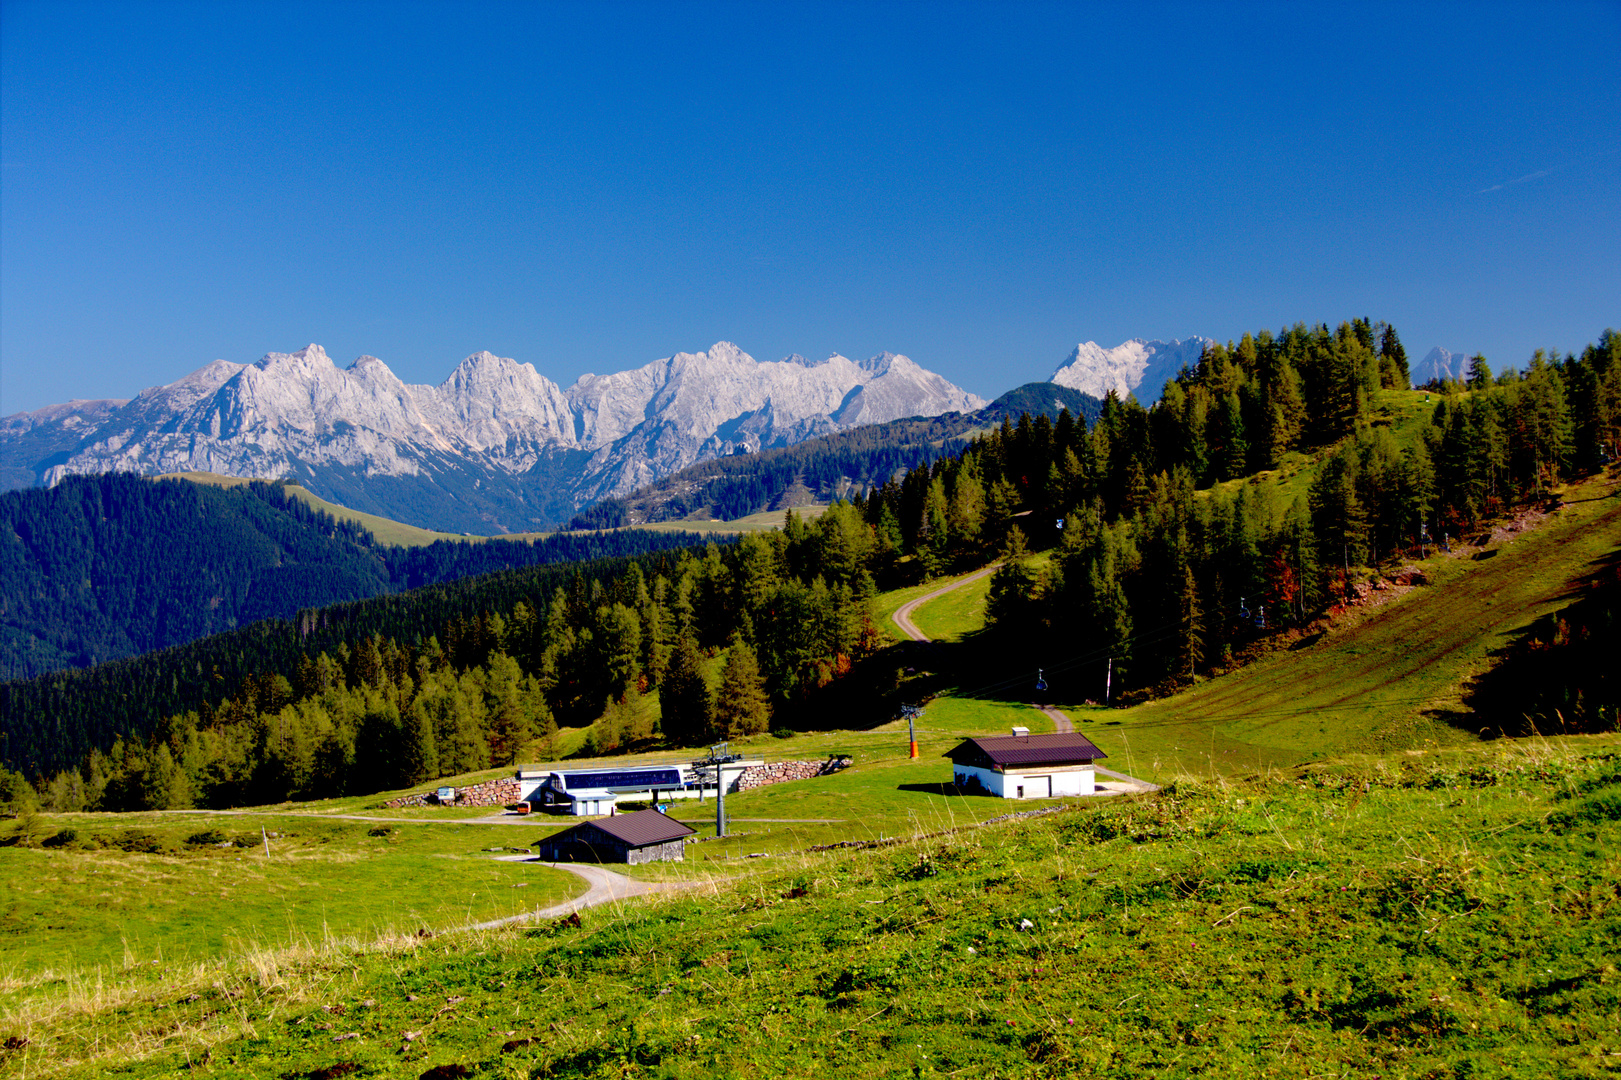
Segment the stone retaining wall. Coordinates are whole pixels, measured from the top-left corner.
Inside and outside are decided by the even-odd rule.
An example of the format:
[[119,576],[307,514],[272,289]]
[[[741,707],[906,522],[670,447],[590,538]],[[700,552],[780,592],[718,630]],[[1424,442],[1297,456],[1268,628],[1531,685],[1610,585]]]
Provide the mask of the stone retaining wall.
[[[506,806],[518,802],[520,790],[519,783],[516,778],[502,778],[463,788],[456,789],[455,806],[480,807]],[[384,803],[388,807],[435,806],[441,805],[435,792],[424,792],[401,797]]]
[[840,757],[821,760],[784,761],[746,768],[729,791],[744,791],[773,784],[828,775],[841,771],[854,763],[851,757]]

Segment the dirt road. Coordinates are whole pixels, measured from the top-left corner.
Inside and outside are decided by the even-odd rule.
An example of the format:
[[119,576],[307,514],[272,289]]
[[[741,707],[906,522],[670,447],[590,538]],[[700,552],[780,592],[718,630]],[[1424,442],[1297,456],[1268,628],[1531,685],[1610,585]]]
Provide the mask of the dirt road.
[[582,909],[626,900],[654,893],[705,887],[712,884],[707,881],[679,882],[653,882],[637,880],[595,864],[557,863],[542,862],[525,855],[502,856],[500,861],[531,862],[543,867],[571,873],[585,880],[589,887],[586,892],[572,899],[550,907],[517,915],[470,925],[464,929],[491,929],[513,924],[559,918]]
[[953,591],[992,574],[1001,565],[997,563],[917,598],[901,606],[892,617],[896,625],[906,636],[915,641],[926,642],[931,640],[912,621],[911,616],[922,604]]
[[[912,615],[922,604],[965,586],[994,572],[999,567],[1000,563],[994,564],[952,583],[921,596],[901,606],[892,617],[898,628],[912,640],[926,642],[931,640],[913,622]],[[1042,712],[1054,721],[1056,732],[1066,733],[1075,731],[1072,721],[1058,709],[1038,705]]]

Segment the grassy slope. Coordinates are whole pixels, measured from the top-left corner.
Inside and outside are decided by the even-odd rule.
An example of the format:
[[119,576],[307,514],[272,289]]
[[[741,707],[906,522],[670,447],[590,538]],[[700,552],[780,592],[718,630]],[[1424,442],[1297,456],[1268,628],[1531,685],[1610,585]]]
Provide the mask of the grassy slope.
[[1594,482],[1568,493],[1573,502],[1534,531],[1492,548],[1490,557],[1477,562],[1471,550],[1433,557],[1422,565],[1436,584],[1417,589],[1381,607],[1353,615],[1315,640],[1312,634],[1262,661],[1168,699],[1119,712],[1076,705],[1070,712],[1111,756],[1128,750],[1134,767],[1150,778],[1181,772],[1228,772],[1290,765],[1317,757],[1421,748],[1470,738],[1445,722],[1446,713],[1457,710],[1463,682],[1486,667],[1490,654],[1535,619],[1574,600],[1569,585],[1621,542],[1621,501],[1606,495],[1610,485]]
[[[1608,1075],[1621,1060],[1616,1044],[1616,931],[1616,765],[1573,760],[1573,748],[1616,744],[1614,738],[1446,749],[1389,757],[1352,753],[1330,772],[1283,770],[1317,751],[1388,749],[1452,733],[1423,716],[1423,707],[1453,703],[1458,684],[1508,632],[1561,601],[1561,584],[1621,539],[1614,499],[1579,504],[1486,562],[1435,562],[1431,575],[1446,582],[1343,626],[1316,643],[1157,704],[1123,712],[1073,713],[1119,765],[1162,780],[1182,769],[1217,780],[1133,811],[1091,805],[1029,826],[992,828],[883,854],[792,855],[811,843],[935,832],[1004,813],[1006,803],[943,795],[941,754],[960,734],[1044,721],[1027,706],[941,697],[927,709],[921,762],[906,760],[905,725],[765,741],[741,749],[779,759],[853,751],[858,766],[835,777],[768,788],[727,800],[738,837],[692,849],[693,861],[662,876],[747,875],[721,897],[587,915],[584,931],[482,938],[479,951],[387,941],[370,952],[283,959],[288,967],[251,979],[227,965],[209,979],[261,1002],[233,1020],[205,995],[194,1013],[164,1013],[187,974],[133,973],[37,1061],[76,1057],[105,1026],[109,1046],[235,1038],[268,1008],[313,1007],[326,972],[347,971],[358,998],[387,983],[358,1040],[337,1048],[286,1025],[231,1044],[225,1075],[252,1074],[254,1060],[363,1061],[371,1075],[414,1075],[427,1065],[452,1062],[603,1076],[638,1061],[655,1075],[861,1072],[1073,1075],[1076,1071],[1301,1075],[1452,1075],[1468,1059],[1508,1074]],[[477,992],[400,1061],[377,1053],[392,1026],[421,1025],[400,990],[436,982]],[[507,1001],[495,981],[530,964],[564,999]],[[60,986],[13,997],[19,1029],[62,1005]],[[961,611],[919,614],[951,636],[972,628],[972,599],[959,597]],[[1413,666],[1407,689],[1360,671],[1380,658]],[[503,1056],[486,1019],[540,1040]],[[1011,933],[1014,918],[1034,917],[1042,938]],[[1073,813],[1115,823],[1060,828]],[[1586,823],[1545,826],[1576,806]],[[879,600],[889,611],[927,587]],[[733,955],[707,968],[699,962],[740,942]],[[755,851],[776,852],[776,860],[729,861]],[[572,1024],[581,995],[598,1003]],[[687,805],[678,816],[701,819],[710,808]],[[1262,765],[1270,778],[1231,779]]]
[[[330,514],[336,518],[355,521],[371,532],[380,544],[406,547],[425,546],[443,540],[480,542],[486,540],[534,541],[556,534],[545,532],[514,533],[491,536],[473,536],[427,530],[380,516],[353,510],[325,500],[297,485],[288,485],[289,492],[312,507]],[[732,521],[704,520],[664,522],[634,526],[649,531],[711,533],[720,538],[750,531],[762,531],[781,527],[784,511],[766,511]],[[249,483],[248,479],[201,472],[166,474],[165,479],[185,479],[195,483],[226,487]],[[803,518],[814,518],[827,509],[826,505],[808,505],[793,508]]]
[[1612,740],[1577,739],[1556,747],[1526,744],[1217,785],[1183,782],[1157,799],[1084,804],[1033,821],[995,825],[895,847],[766,861],[752,876],[708,890],[584,913],[581,926],[380,942],[368,949],[258,957],[249,965],[132,967],[75,999],[18,994],[0,1033],[30,1041],[9,1063],[19,1075],[69,1063],[69,1075],[169,1075],[207,1057],[207,1076],[300,1076],[351,1061],[365,1077],[415,1077],[443,1065],[496,1076],[1222,1076],[1611,1076],[1619,1062],[1621,859],[1613,825],[1621,810],[1621,757]]
[[919,629],[932,640],[958,641],[984,625],[985,603],[989,593],[991,578],[985,577],[921,606],[912,619]]
[[[468,538],[453,534],[426,530],[372,514],[356,511],[325,500],[297,485],[288,485],[288,491],[315,509],[325,512],[338,519],[355,521],[372,533],[380,545],[408,547],[425,546],[441,540],[459,540]],[[251,482],[247,479],[202,472],[187,472],[163,476],[158,479],[184,479],[195,483],[215,486],[232,487]]]
[[[50,831],[69,826],[79,832],[82,844],[66,849],[0,848],[0,971],[9,977],[49,969],[204,959],[308,939],[449,926],[513,913],[567,898],[583,888],[575,877],[490,861],[481,851],[486,847],[530,844],[542,834],[522,826],[465,828],[402,825],[389,836],[369,836],[370,823],[291,816],[219,817],[153,813],[122,815],[64,815],[51,819]],[[149,854],[93,845],[97,834],[113,844],[135,832],[155,837],[164,850]],[[210,828],[226,834],[235,847],[188,846],[185,839]],[[260,825],[275,834],[269,859],[261,845]]]

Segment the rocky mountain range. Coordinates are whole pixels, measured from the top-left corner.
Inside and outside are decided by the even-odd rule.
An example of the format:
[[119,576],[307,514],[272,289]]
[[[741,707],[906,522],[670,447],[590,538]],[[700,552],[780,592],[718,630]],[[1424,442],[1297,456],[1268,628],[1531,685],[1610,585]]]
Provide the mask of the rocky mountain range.
[[986,402],[900,355],[885,353],[859,363],[837,354],[817,363],[796,355],[777,362],[759,362],[731,343],[721,341],[705,352],[679,353],[632,370],[602,376],[586,374],[565,390],[527,364],[481,352],[468,357],[438,386],[407,385],[376,357],[362,356],[347,368],[337,367],[318,344],[244,365],[217,360],[173,383],[144,391],[131,400],[74,401],[0,419],[0,483],[6,488],[53,484],[69,474],[127,471],[145,474],[202,471],[266,479],[293,476],[319,494],[348,506],[428,527],[483,533],[534,530],[564,521],[580,506],[636,488],[702,459],[794,443],[857,425],[982,408]]
[[1056,370],[1050,381],[1075,389],[1101,400],[1112,390],[1121,398],[1133,394],[1145,407],[1157,402],[1166,381],[1175,376],[1182,367],[1197,368],[1205,347],[1213,343],[1211,339],[1195,336],[1186,339],[1169,341],[1132,339],[1108,350],[1090,341],[1077,345],[1066,362]]

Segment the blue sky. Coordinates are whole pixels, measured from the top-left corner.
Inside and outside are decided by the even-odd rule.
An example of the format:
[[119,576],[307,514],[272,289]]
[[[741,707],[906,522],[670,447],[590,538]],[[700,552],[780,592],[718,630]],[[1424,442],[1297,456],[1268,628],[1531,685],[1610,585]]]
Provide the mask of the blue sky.
[[1534,348],[1579,349],[1621,318],[1621,82],[1615,75],[1621,4],[1461,5],[433,4],[5,3],[0,8],[0,414],[76,397],[127,396],[221,358],[241,363],[318,341],[341,363],[371,352],[410,382],[436,382],[478,348],[527,361],[560,383],[732,339],[756,357],[901,352],[985,397],[1050,374],[1077,341],[1211,336],[1366,315],[1394,323],[1415,360],[1435,344],[1522,365]]

